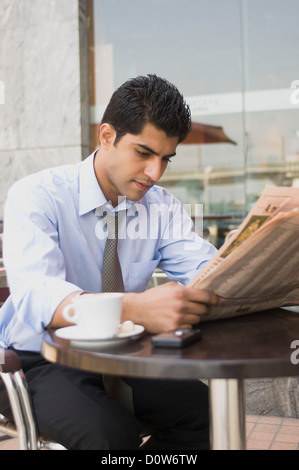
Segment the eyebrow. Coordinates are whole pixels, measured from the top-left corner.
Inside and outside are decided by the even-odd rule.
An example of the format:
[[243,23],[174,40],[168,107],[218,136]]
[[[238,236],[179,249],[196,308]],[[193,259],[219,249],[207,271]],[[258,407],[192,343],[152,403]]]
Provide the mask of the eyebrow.
[[[157,156],[159,156],[159,153],[158,153],[146,145],[137,143],[136,145],[140,147],[148,152],[153,154]],[[172,157],[176,155],[176,152],[172,153],[174,154],[165,155],[162,157]]]

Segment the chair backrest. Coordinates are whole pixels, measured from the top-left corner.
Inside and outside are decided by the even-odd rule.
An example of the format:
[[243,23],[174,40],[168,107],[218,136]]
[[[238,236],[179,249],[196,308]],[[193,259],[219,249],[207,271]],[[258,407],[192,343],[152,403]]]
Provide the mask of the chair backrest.
[[[10,293],[9,287],[5,285],[3,286],[1,283],[0,288],[0,307],[2,303],[5,302],[8,297],[9,297]],[[0,278],[5,278],[6,276],[6,272],[5,268],[0,267]]]
[[18,356],[17,355],[14,351],[8,349],[4,349],[4,360],[2,364],[0,362],[0,372],[9,373],[22,370],[21,369],[21,363]]
[[10,291],[8,287],[0,287],[0,304],[4,303],[9,296],[10,295]]

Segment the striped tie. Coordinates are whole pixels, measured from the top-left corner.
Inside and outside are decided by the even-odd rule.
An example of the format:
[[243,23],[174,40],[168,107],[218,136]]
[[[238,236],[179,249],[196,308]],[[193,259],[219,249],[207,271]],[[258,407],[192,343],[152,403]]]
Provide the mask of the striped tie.
[[117,251],[118,235],[118,215],[105,215],[104,221],[107,225],[108,237],[106,242],[103,260],[102,275],[102,292],[124,292],[124,287],[121,269],[120,265]]

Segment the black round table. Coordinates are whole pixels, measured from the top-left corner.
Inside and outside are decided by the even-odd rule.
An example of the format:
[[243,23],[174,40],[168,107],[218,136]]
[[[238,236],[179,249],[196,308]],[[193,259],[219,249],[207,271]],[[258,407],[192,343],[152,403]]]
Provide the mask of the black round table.
[[216,449],[244,449],[246,444],[245,431],[245,412],[243,382],[244,378],[282,377],[299,375],[299,365],[292,358],[296,357],[292,348],[294,341],[299,340],[299,314],[285,309],[274,309],[229,319],[205,322],[200,325],[202,336],[198,342],[181,349],[159,348],[151,346],[151,335],[145,334],[139,337],[96,349],[91,349],[74,346],[71,342],[57,338],[54,331],[48,331],[44,338],[41,352],[47,360],[78,369],[119,376],[126,376],[186,380],[209,379],[211,424],[211,448]]

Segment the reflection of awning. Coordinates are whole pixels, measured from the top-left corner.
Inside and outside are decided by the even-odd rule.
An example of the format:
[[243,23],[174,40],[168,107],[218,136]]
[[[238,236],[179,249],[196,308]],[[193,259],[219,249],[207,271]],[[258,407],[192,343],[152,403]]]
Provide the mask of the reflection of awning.
[[237,146],[236,142],[235,142],[228,138],[226,134],[224,133],[223,128],[219,126],[215,126],[192,122],[192,127],[190,132],[187,137],[181,144],[198,144],[221,143],[229,143]]

